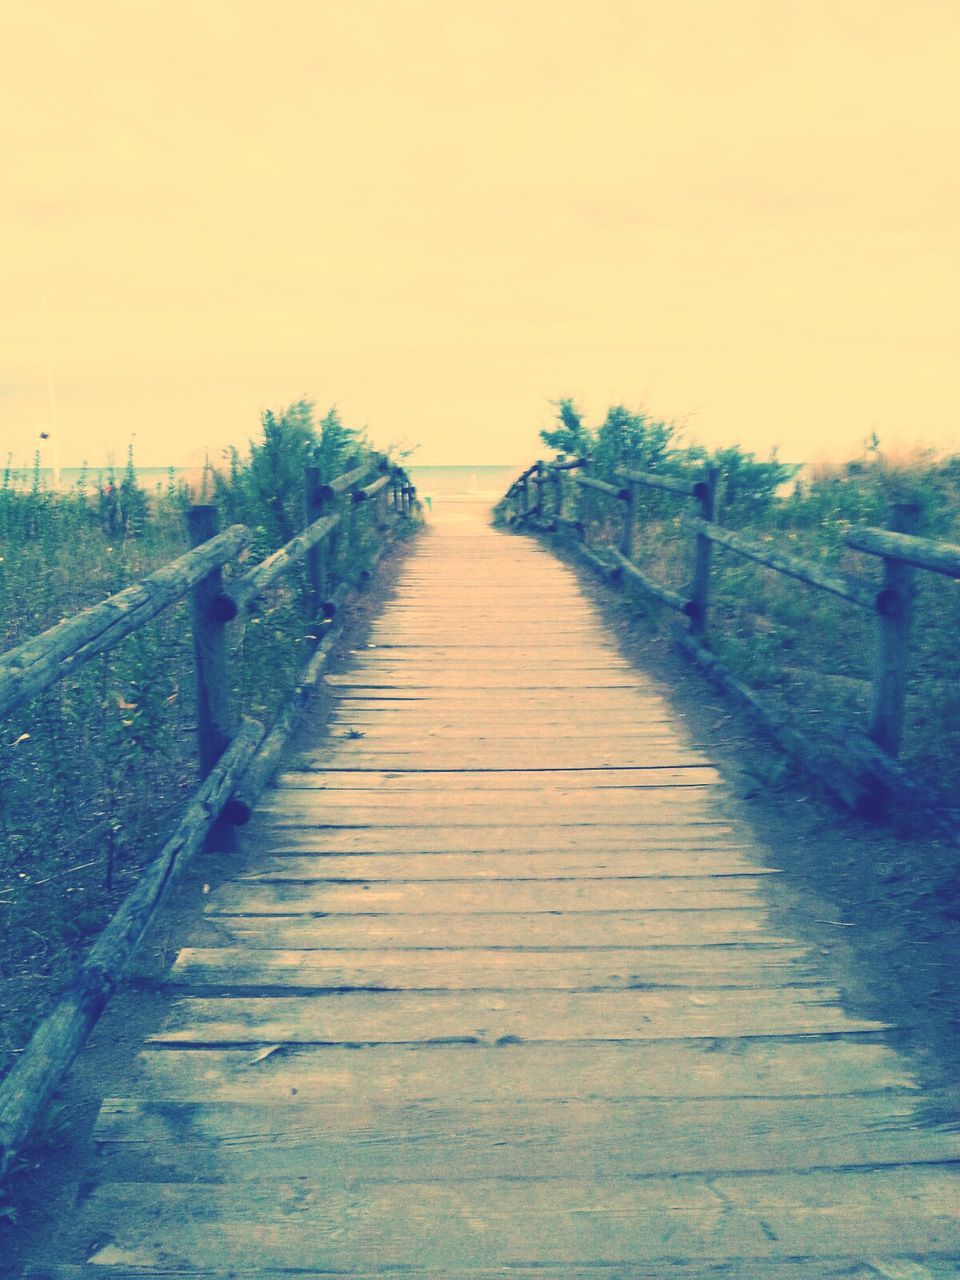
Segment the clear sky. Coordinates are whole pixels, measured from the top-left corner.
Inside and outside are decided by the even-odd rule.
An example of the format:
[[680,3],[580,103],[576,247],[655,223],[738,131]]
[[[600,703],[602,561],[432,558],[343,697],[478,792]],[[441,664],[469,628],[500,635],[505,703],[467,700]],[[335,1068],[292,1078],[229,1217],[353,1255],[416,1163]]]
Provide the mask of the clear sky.
[[514,462],[532,456],[552,398],[574,395],[594,420],[617,401],[684,423],[689,438],[809,460],[855,453],[872,430],[887,444],[959,446],[958,293],[960,271],[960,2],[952,0],[167,0],[0,0],[0,446],[25,461],[54,419],[64,465],[124,456],[131,434],[143,465],[188,464],[256,434],[259,411],[306,395],[368,429],[376,444],[419,443],[417,462]]

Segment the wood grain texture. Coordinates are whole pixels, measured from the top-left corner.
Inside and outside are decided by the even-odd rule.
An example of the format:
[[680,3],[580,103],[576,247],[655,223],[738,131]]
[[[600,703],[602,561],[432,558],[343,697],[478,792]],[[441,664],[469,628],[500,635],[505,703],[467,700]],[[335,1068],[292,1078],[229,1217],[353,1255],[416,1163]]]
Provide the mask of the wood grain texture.
[[847,1000],[816,947],[801,942],[774,903],[777,858],[743,830],[715,764],[676,721],[656,686],[625,664],[568,570],[535,545],[464,519],[443,520],[425,534],[365,647],[326,681],[335,704],[328,732],[310,735],[249,827],[247,861],[203,898],[202,919],[162,984],[165,1008],[140,1051],[127,1092],[110,1091],[96,1125],[88,1194],[31,1275],[60,1280],[227,1280],[403,1275],[408,1280],[644,1280],[942,1280],[960,1264],[960,1134],[930,1121],[931,1102],[885,1028]]
[[634,1179],[440,1180],[417,1183],[346,1182],[340,1170],[325,1179],[266,1180],[239,1185],[116,1182],[95,1189],[83,1209],[94,1246],[87,1260],[104,1267],[232,1268],[252,1266],[352,1272],[370,1276],[413,1263],[447,1274],[447,1267],[536,1265],[670,1263],[672,1259],[707,1260],[817,1259],[867,1261],[876,1253],[955,1255],[957,1181],[948,1171],[906,1168],[837,1173]]

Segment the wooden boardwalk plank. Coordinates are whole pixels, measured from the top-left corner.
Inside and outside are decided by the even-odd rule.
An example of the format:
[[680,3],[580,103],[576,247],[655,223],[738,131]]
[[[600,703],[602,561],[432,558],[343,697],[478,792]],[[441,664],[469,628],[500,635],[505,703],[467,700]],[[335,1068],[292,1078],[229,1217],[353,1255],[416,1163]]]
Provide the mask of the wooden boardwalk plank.
[[742,877],[775,874],[771,869],[757,868],[747,859],[730,850],[685,850],[681,857],[675,848],[668,851],[610,851],[600,855],[584,850],[564,852],[525,851],[522,860],[512,853],[429,853],[337,855],[325,852],[268,858],[259,861],[257,870],[239,876],[237,883],[269,881],[408,882],[456,880],[474,883],[478,881],[573,880],[588,882],[596,879]]
[[960,1156],[960,1134],[917,1126],[915,1103],[885,1094],[843,1098],[605,1101],[510,1102],[510,1116],[516,1139],[503,1142],[504,1104],[470,1102],[449,1107],[429,1103],[393,1105],[389,1095],[361,1107],[357,1102],[306,1102],[298,1096],[262,1103],[106,1100],[96,1130],[103,1172],[119,1182],[138,1176],[153,1180],[226,1182],[317,1177],[317,1146],[324,1147],[324,1169],[332,1181],[348,1170],[350,1177],[388,1183],[488,1179],[558,1179],[576,1169],[584,1181],[613,1178],[805,1170],[955,1162]]
[[[263,812],[276,815],[278,825],[316,825],[342,827],[423,827],[425,809],[438,824],[453,826],[475,825],[486,828],[503,818],[506,799],[474,797],[461,805],[428,803],[391,805],[388,809],[380,805],[355,803],[352,807],[309,790],[289,788],[263,805]],[[542,827],[561,824],[586,828],[620,819],[624,824],[660,822],[665,824],[682,820],[701,823],[715,820],[719,808],[710,796],[692,788],[660,790],[647,787],[641,796],[626,795],[563,801],[513,799],[512,827]]]
[[453,1107],[470,1098],[479,1103],[558,1101],[573,1099],[744,1098],[846,1096],[885,1091],[917,1099],[917,1086],[900,1057],[875,1036],[866,1041],[846,1038],[647,1043],[639,1053],[634,1044],[613,1042],[516,1044],[489,1050],[472,1046],[375,1046],[361,1053],[347,1047],[279,1046],[267,1056],[247,1048],[145,1048],[138,1058],[137,1097],[156,1100],[264,1102],[267,1098],[330,1101],[352,1100],[360,1107],[389,1099],[396,1105],[428,1101]]
[[412,775],[401,773],[340,771],[333,773],[290,768],[278,781],[278,790],[305,788],[333,792],[358,789],[369,793],[379,803],[388,795],[409,793],[421,795],[425,792],[444,793],[461,796],[467,801],[487,791],[526,791],[539,796],[549,788],[551,794],[586,788],[606,794],[607,790],[638,789],[671,785],[714,786],[720,782],[719,772],[711,766],[673,769],[660,767],[643,770],[604,771],[566,770],[559,779],[553,774],[531,770],[516,774],[464,773],[453,776],[448,772],[432,773],[422,771]]
[[[240,946],[182,948],[172,971],[170,980],[186,987],[261,988],[268,987],[325,990],[369,988],[379,990],[590,990],[678,986],[699,990],[731,986],[769,987],[778,984],[816,985],[815,969],[803,949],[731,947],[726,948],[680,947],[610,948],[589,951],[445,950],[442,964],[421,949],[364,951],[254,949]],[[824,987],[824,998],[837,995]]]
[[935,1280],[960,1274],[960,1133],[928,1122],[928,1100],[885,1028],[848,1004],[817,948],[800,943],[771,904],[776,858],[754,846],[709,755],[677,723],[655,685],[625,662],[568,570],[532,543],[451,519],[424,536],[368,641],[327,684],[333,705],[328,734],[314,734],[258,812],[235,875],[204,896],[202,918],[155,996],[165,1006],[138,1056],[127,1091],[111,1090],[96,1124],[97,1153],[76,1215],[30,1275],[55,1280],[269,1280],[394,1275],[409,1280],[664,1280]]
[[[925,1258],[922,1267],[913,1257],[873,1255],[868,1263],[851,1262],[847,1257],[781,1260],[761,1259],[686,1262],[670,1259],[668,1275],[674,1280],[956,1280],[958,1270],[956,1261]],[[463,1267],[451,1262],[444,1265],[443,1269],[402,1266],[403,1280],[504,1280],[505,1274],[520,1280],[664,1280],[664,1264],[635,1261],[625,1264],[602,1264],[596,1267],[572,1263],[556,1266],[510,1264],[508,1272],[502,1267]],[[354,1272],[332,1271],[311,1266],[307,1268],[191,1268],[189,1274],[203,1280],[332,1280]],[[25,1280],[104,1280],[104,1267],[99,1264],[64,1266],[26,1274]],[[162,1263],[155,1267],[112,1265],[108,1273],[112,1280],[172,1280],[185,1274]],[[381,1268],[380,1275],[392,1274]]]
[[881,1023],[849,1016],[818,989],[785,987],[773,989],[626,989],[614,992],[539,992],[535,1000],[505,990],[494,993],[462,992],[451,1000],[441,992],[359,993],[320,998],[310,996],[209,998],[192,996],[175,1002],[163,1028],[149,1038],[153,1044],[393,1044],[456,1041],[493,1045],[521,1041],[634,1041],[878,1033],[884,1029]]
[[689,942],[694,927],[700,945],[760,944],[765,946],[792,942],[772,927],[761,909],[702,912],[694,923],[688,912],[611,912],[462,914],[452,917],[440,914],[323,916],[280,915],[207,915],[207,924],[228,944],[274,949],[417,948],[440,950],[449,949],[602,948],[647,945],[680,945]]
[[835,1174],[656,1179],[432,1181],[404,1184],[345,1182],[339,1169],[328,1180],[273,1180],[237,1185],[114,1183],[96,1189],[85,1205],[85,1219],[96,1245],[88,1260],[100,1266],[159,1267],[182,1270],[249,1267],[342,1269],[370,1276],[413,1263],[446,1272],[447,1267],[671,1262],[675,1260],[863,1258],[879,1252],[957,1257],[956,1177],[942,1170],[907,1168]]
[[210,894],[207,910],[220,915],[415,914],[476,915],[501,914],[506,893],[513,911],[533,913],[622,911],[626,910],[695,912],[758,909],[756,881],[748,878],[708,877],[649,877],[636,879],[560,880],[487,880],[476,884],[464,881],[342,884],[291,882],[233,882]]
[[674,851],[679,855],[691,849],[703,850],[739,848],[733,829],[726,822],[633,824],[581,827],[574,824],[525,828],[507,827],[458,826],[440,821],[428,826],[360,827],[275,823],[263,839],[263,851],[354,853],[504,852],[513,850],[519,854],[579,851],[594,853],[614,851],[631,852],[639,858],[647,851]]

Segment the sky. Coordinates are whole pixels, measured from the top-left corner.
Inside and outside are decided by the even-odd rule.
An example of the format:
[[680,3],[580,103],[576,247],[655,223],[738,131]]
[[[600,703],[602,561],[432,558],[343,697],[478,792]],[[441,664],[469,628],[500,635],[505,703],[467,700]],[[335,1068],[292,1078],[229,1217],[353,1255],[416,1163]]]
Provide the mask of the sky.
[[957,287],[960,277],[960,5],[954,0],[306,0],[48,0],[0,0],[0,454],[28,462],[41,441],[44,462],[122,461],[130,442],[141,465],[193,465],[257,434],[260,412],[307,397],[366,431],[378,447],[413,448],[419,464],[527,462],[558,398],[572,395],[592,423],[619,402],[679,424],[688,440],[811,462],[856,455],[873,431],[885,448],[960,448]]

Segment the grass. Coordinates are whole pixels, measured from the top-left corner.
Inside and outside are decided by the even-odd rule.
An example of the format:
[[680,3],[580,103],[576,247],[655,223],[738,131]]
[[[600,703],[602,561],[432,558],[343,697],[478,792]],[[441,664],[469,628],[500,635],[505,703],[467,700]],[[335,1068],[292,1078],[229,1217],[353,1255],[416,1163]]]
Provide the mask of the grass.
[[[9,1068],[37,1021],[70,975],[78,958],[161,845],[197,783],[194,669],[188,604],[185,600],[0,721],[0,990],[0,1075]],[[14,488],[9,471],[0,484],[0,653],[137,580],[188,549],[184,513],[193,500],[215,502],[222,526],[242,520],[254,535],[240,567],[246,570],[302,527],[303,465],[315,461],[332,477],[365,452],[364,441],[332,415],[315,424],[309,404],[264,416],[263,433],[244,458],[234,452],[221,470],[205,469],[192,487],[170,480],[150,494],[139,488],[132,457],[123,472],[90,489],[82,480],[66,495],[46,492],[36,471],[32,487]],[[269,723],[283,707],[306,660],[310,643],[301,572],[293,571],[272,588],[253,615],[228,627],[233,710]],[[369,564],[378,540],[368,511],[351,508],[339,536],[336,573],[353,579]]]

